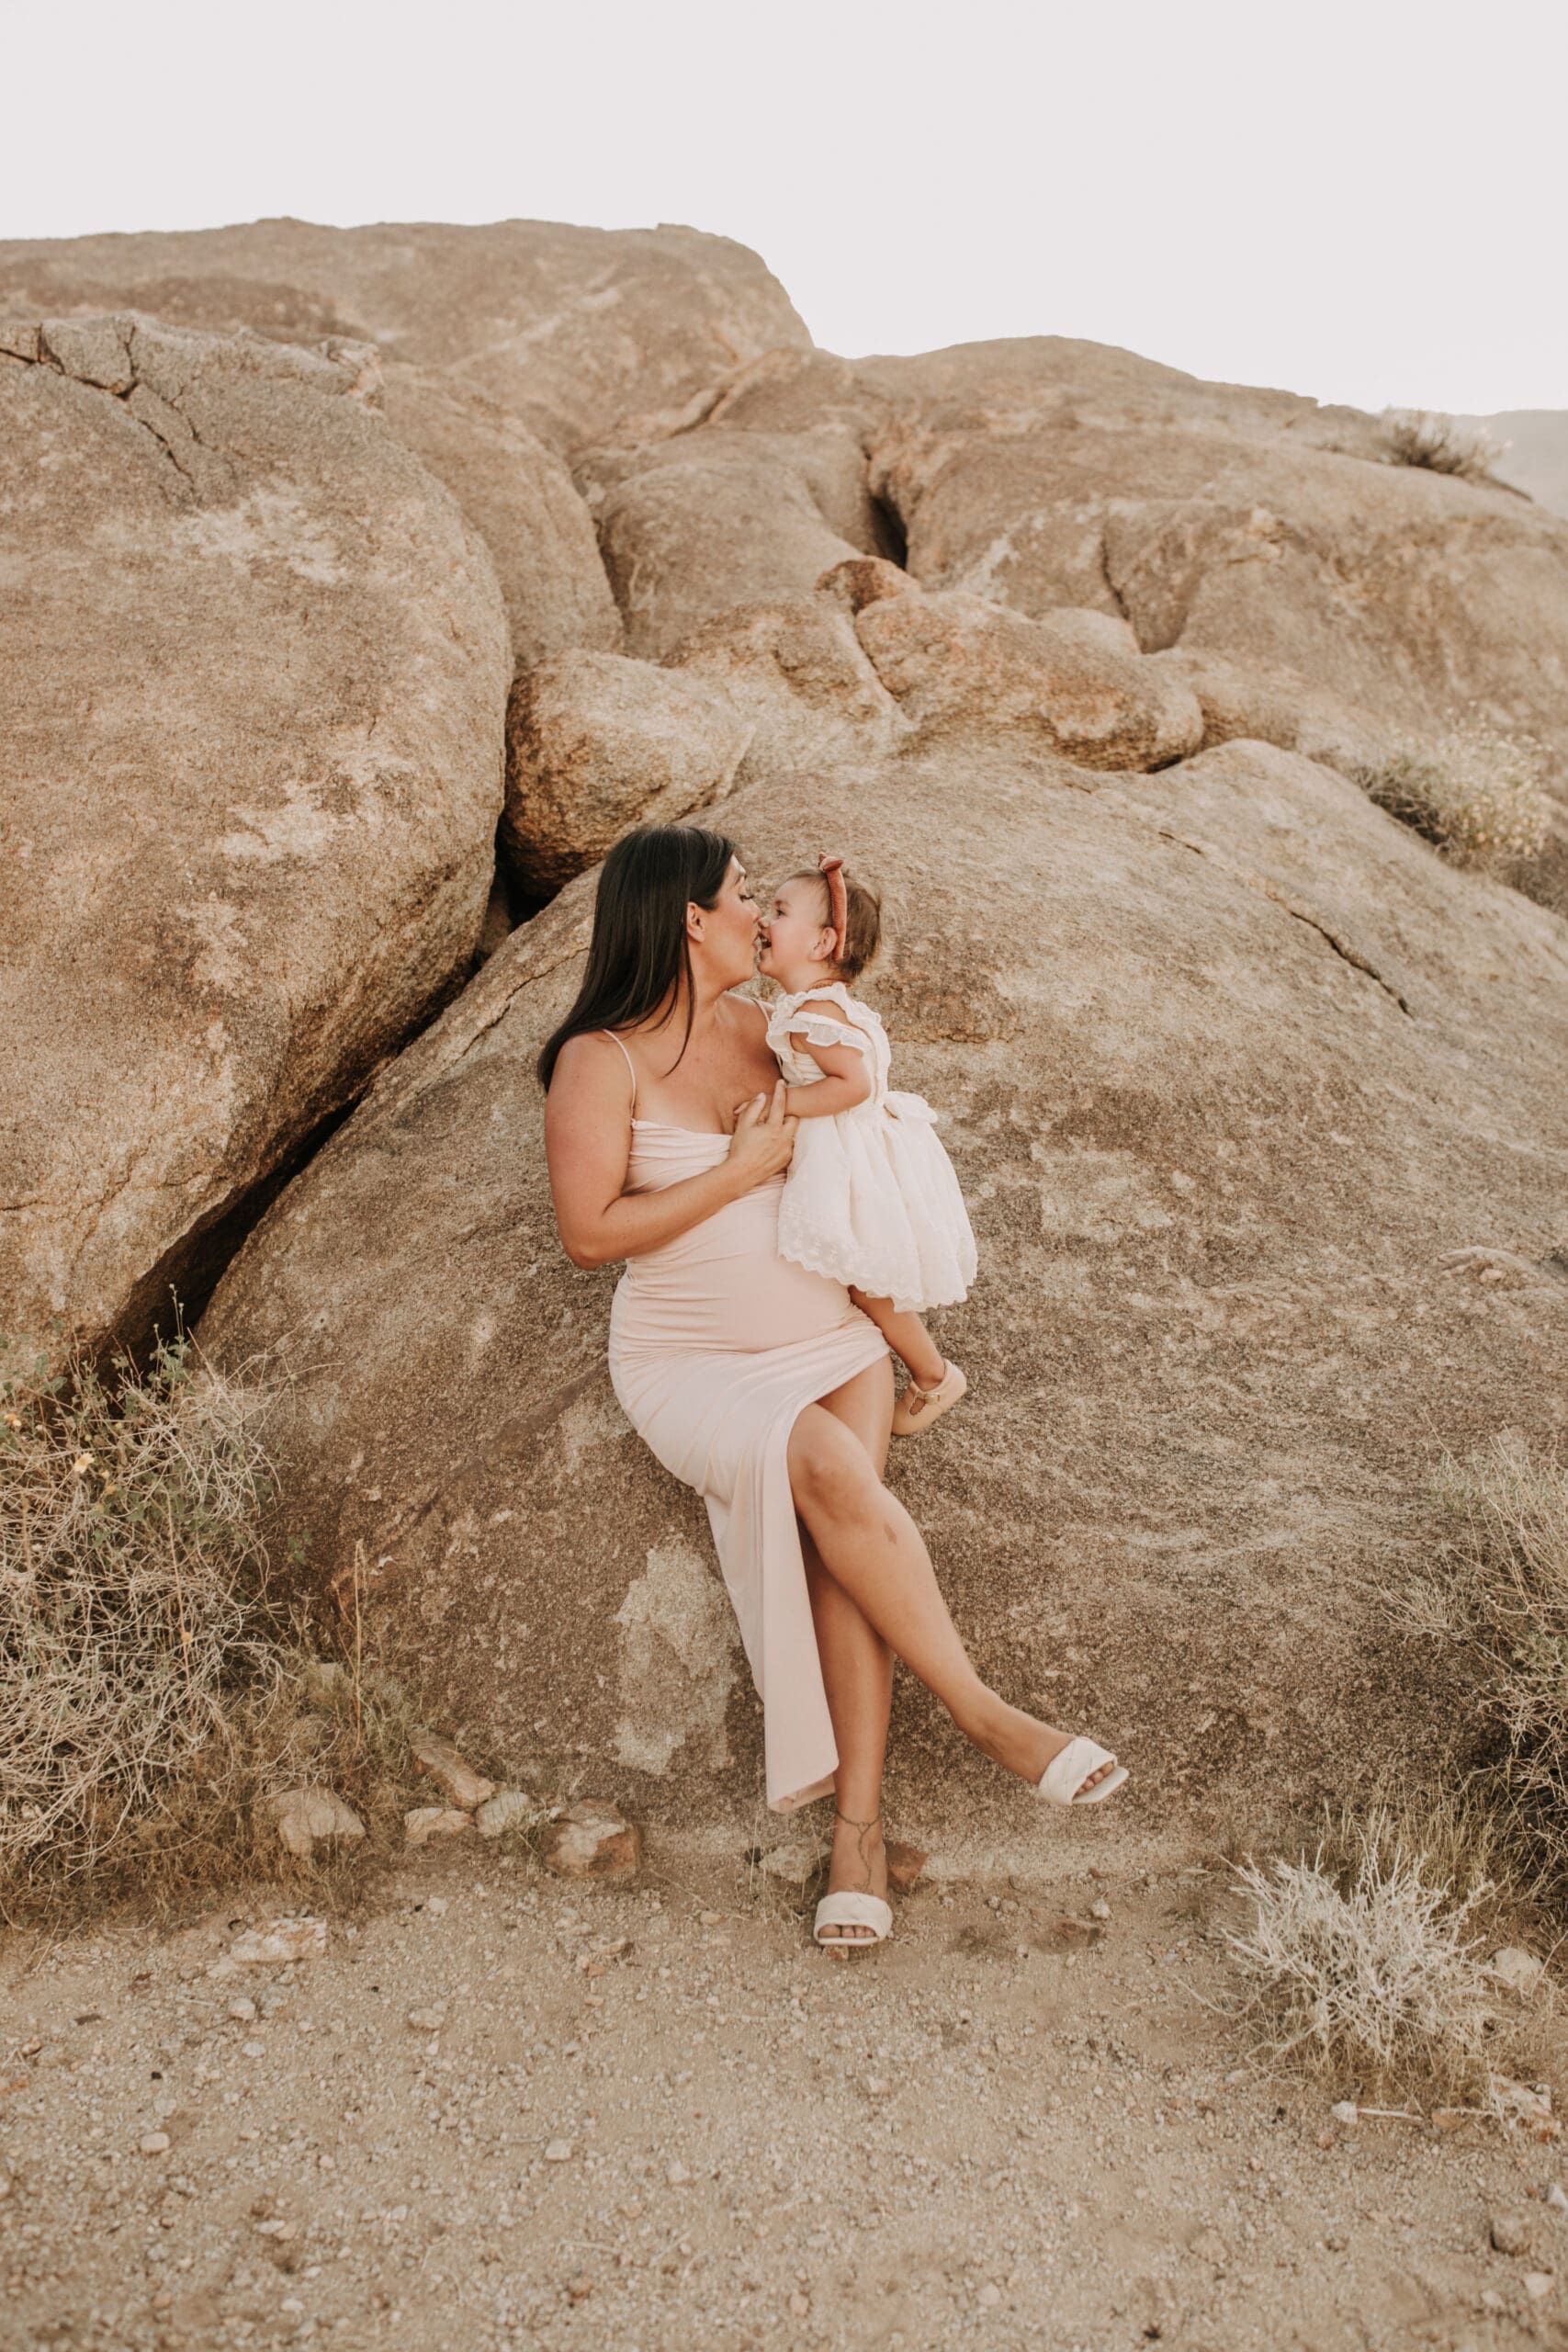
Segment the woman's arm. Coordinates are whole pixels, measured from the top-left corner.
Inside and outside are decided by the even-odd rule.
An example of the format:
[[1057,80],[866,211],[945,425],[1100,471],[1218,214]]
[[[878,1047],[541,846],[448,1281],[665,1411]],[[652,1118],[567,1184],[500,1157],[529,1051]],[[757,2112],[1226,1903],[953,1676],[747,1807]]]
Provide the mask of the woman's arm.
[[591,1268],[644,1254],[676,1238],[789,1165],[795,1123],[785,1114],[782,1082],[769,1100],[761,1094],[740,1108],[728,1155],[716,1168],[651,1193],[628,1195],[625,1193],[630,1149],[629,1076],[621,1055],[609,1040],[585,1035],[563,1046],[546,1104],[545,1143],[558,1232],[567,1255],[579,1267]]
[[802,1035],[790,1035],[790,1047],[809,1057],[825,1073],[823,1080],[808,1085],[785,1088],[784,1100],[786,1114],[796,1118],[833,1115],[867,1100],[873,1091],[873,1078],[866,1053],[852,1046],[820,1046]]

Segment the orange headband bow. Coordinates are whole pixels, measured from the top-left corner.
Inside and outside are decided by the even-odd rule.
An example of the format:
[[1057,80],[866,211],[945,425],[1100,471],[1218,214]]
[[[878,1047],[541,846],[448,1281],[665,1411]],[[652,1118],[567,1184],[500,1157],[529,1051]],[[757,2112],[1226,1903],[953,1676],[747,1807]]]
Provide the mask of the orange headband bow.
[[842,875],[843,859],[836,855],[822,853],[818,859],[818,867],[828,888],[830,922],[835,934],[835,960],[841,960],[845,951],[847,937],[847,892]]

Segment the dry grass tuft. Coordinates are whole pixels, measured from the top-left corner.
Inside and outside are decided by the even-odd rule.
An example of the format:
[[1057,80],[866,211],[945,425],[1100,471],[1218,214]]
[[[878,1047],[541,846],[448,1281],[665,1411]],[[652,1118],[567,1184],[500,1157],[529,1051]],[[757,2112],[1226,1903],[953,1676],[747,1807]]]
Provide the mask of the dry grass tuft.
[[[45,1354],[0,1386],[0,1919],[56,1918],[126,1897],[165,1910],[189,1890],[231,1885],[246,1877],[310,1883],[311,1902],[349,1900],[403,1844],[403,1810],[431,1794],[413,1765],[412,1746],[430,1727],[413,1691],[364,1655],[361,1555],[340,1623],[310,1625],[270,1571],[262,1530],[276,1478],[262,1433],[276,1397],[265,1384],[224,1378],[180,1331],[141,1371],[118,1359],[112,1385],[83,1359],[51,1377]],[[369,1831],[363,1843],[296,1859],[284,1849],[261,1800],[298,1786],[329,1787],[355,1808]]]
[[1559,1882],[1568,1870],[1568,1472],[1557,1459],[1537,1457],[1517,1439],[1501,1436],[1474,1454],[1443,1461],[1435,1484],[1451,1532],[1430,1569],[1418,1580],[1384,1598],[1411,1632],[1468,1645],[1477,1661],[1481,1704],[1505,1733],[1508,1753],[1493,1779],[1540,1868]]
[[1388,461],[1474,482],[1488,481],[1503,450],[1483,429],[1461,425],[1450,415],[1422,411],[1394,410],[1384,412]]
[[1540,756],[1530,747],[1484,724],[1473,722],[1451,729],[1429,745],[1403,743],[1360,779],[1370,797],[1389,813],[1423,835],[1449,856],[1464,861],[1538,858],[1548,844],[1553,824],[1553,803],[1543,784]]
[[298,1704],[289,1685],[259,1527],[272,1476],[259,1430],[266,1397],[217,1375],[181,1332],[141,1372],[121,1361],[113,1390],[85,1360],[52,1377],[43,1358],[0,1386],[0,1906],[112,1866],[199,1874],[221,1852],[234,1867],[254,1799],[287,1763]]
[[[825,1893],[831,1842],[804,1816],[788,1820],[782,1837],[780,1817],[769,1811],[760,1792],[753,1804],[751,1840],[745,1852],[747,1902],[755,1913],[781,1923],[795,1920]],[[795,1860],[795,1868],[764,1868],[766,1857],[783,1855]]]
[[1492,2101],[1489,2037],[1497,2001],[1482,1966],[1474,1919],[1493,1891],[1483,1881],[1461,1891],[1442,1875],[1438,1857],[1409,1841],[1404,1826],[1382,1809],[1358,1826],[1342,1816],[1310,1858],[1239,1865],[1235,1883],[1255,1906],[1252,1925],[1226,1940],[1252,1991],[1247,2009],[1263,2024],[1261,2053],[1275,2062],[1318,2064],[1380,2094],[1416,2085],[1483,2105]]

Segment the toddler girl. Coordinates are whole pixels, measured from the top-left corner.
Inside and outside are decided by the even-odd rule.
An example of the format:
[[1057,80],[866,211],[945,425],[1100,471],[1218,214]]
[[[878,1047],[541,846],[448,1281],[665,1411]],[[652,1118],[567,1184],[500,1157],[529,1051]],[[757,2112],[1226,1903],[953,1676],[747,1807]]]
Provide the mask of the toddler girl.
[[910,1373],[893,1416],[894,1433],[909,1436],[928,1428],[964,1395],[966,1377],[937,1351],[920,1318],[921,1310],[963,1301],[976,1267],[976,1245],[955,1174],[934,1129],[935,1114],[919,1096],[887,1090],[891,1051],[879,1016],[850,991],[880,944],[880,907],[874,893],[843,876],[841,858],[824,855],[817,871],[798,871],[779,888],[762,925],[759,968],[785,992],[771,1011],[768,1038],[787,1082],[787,1112],[800,1121],[780,1212],[778,1250],[784,1258],[844,1283]]

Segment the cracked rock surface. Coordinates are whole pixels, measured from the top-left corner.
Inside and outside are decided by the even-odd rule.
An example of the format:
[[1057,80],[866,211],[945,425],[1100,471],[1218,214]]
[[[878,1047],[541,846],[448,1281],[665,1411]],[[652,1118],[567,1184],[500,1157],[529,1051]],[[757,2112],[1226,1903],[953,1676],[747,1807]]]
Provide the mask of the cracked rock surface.
[[384,345],[397,360],[468,384],[561,453],[604,435],[634,413],[671,411],[752,356],[780,347],[809,347],[810,338],[781,287],[757,254],[728,239],[678,226],[620,232],[522,220],[479,226],[401,222],[344,229],[274,219],[214,230],[0,242],[0,313],[62,316],[136,307],[177,324],[231,333],[241,329],[297,345],[339,336]]
[[188,333],[128,314],[91,320],[10,322],[0,339],[0,468],[10,558],[28,580],[6,625],[0,706],[7,943],[0,1011],[0,1280],[6,1330],[39,1330],[56,1314],[91,1338],[167,1317],[169,1281],[186,1290],[201,1235],[361,1085],[466,972],[485,903],[501,792],[507,626],[491,558],[447,497],[361,397],[362,362],[247,338]]
[[[310,345],[344,341],[379,352],[386,376],[381,398],[391,430],[451,492],[491,551],[505,596],[517,662],[525,665],[563,649],[621,650],[623,628],[587,511],[564,462],[571,452],[645,412],[651,426],[751,356],[810,342],[784,291],[756,254],[728,240],[678,227],[617,232],[547,222],[380,224],[344,230],[281,219],[216,230],[0,243],[0,316],[62,318],[135,307],[178,325]],[[862,464],[855,481],[861,504],[867,500]]]

